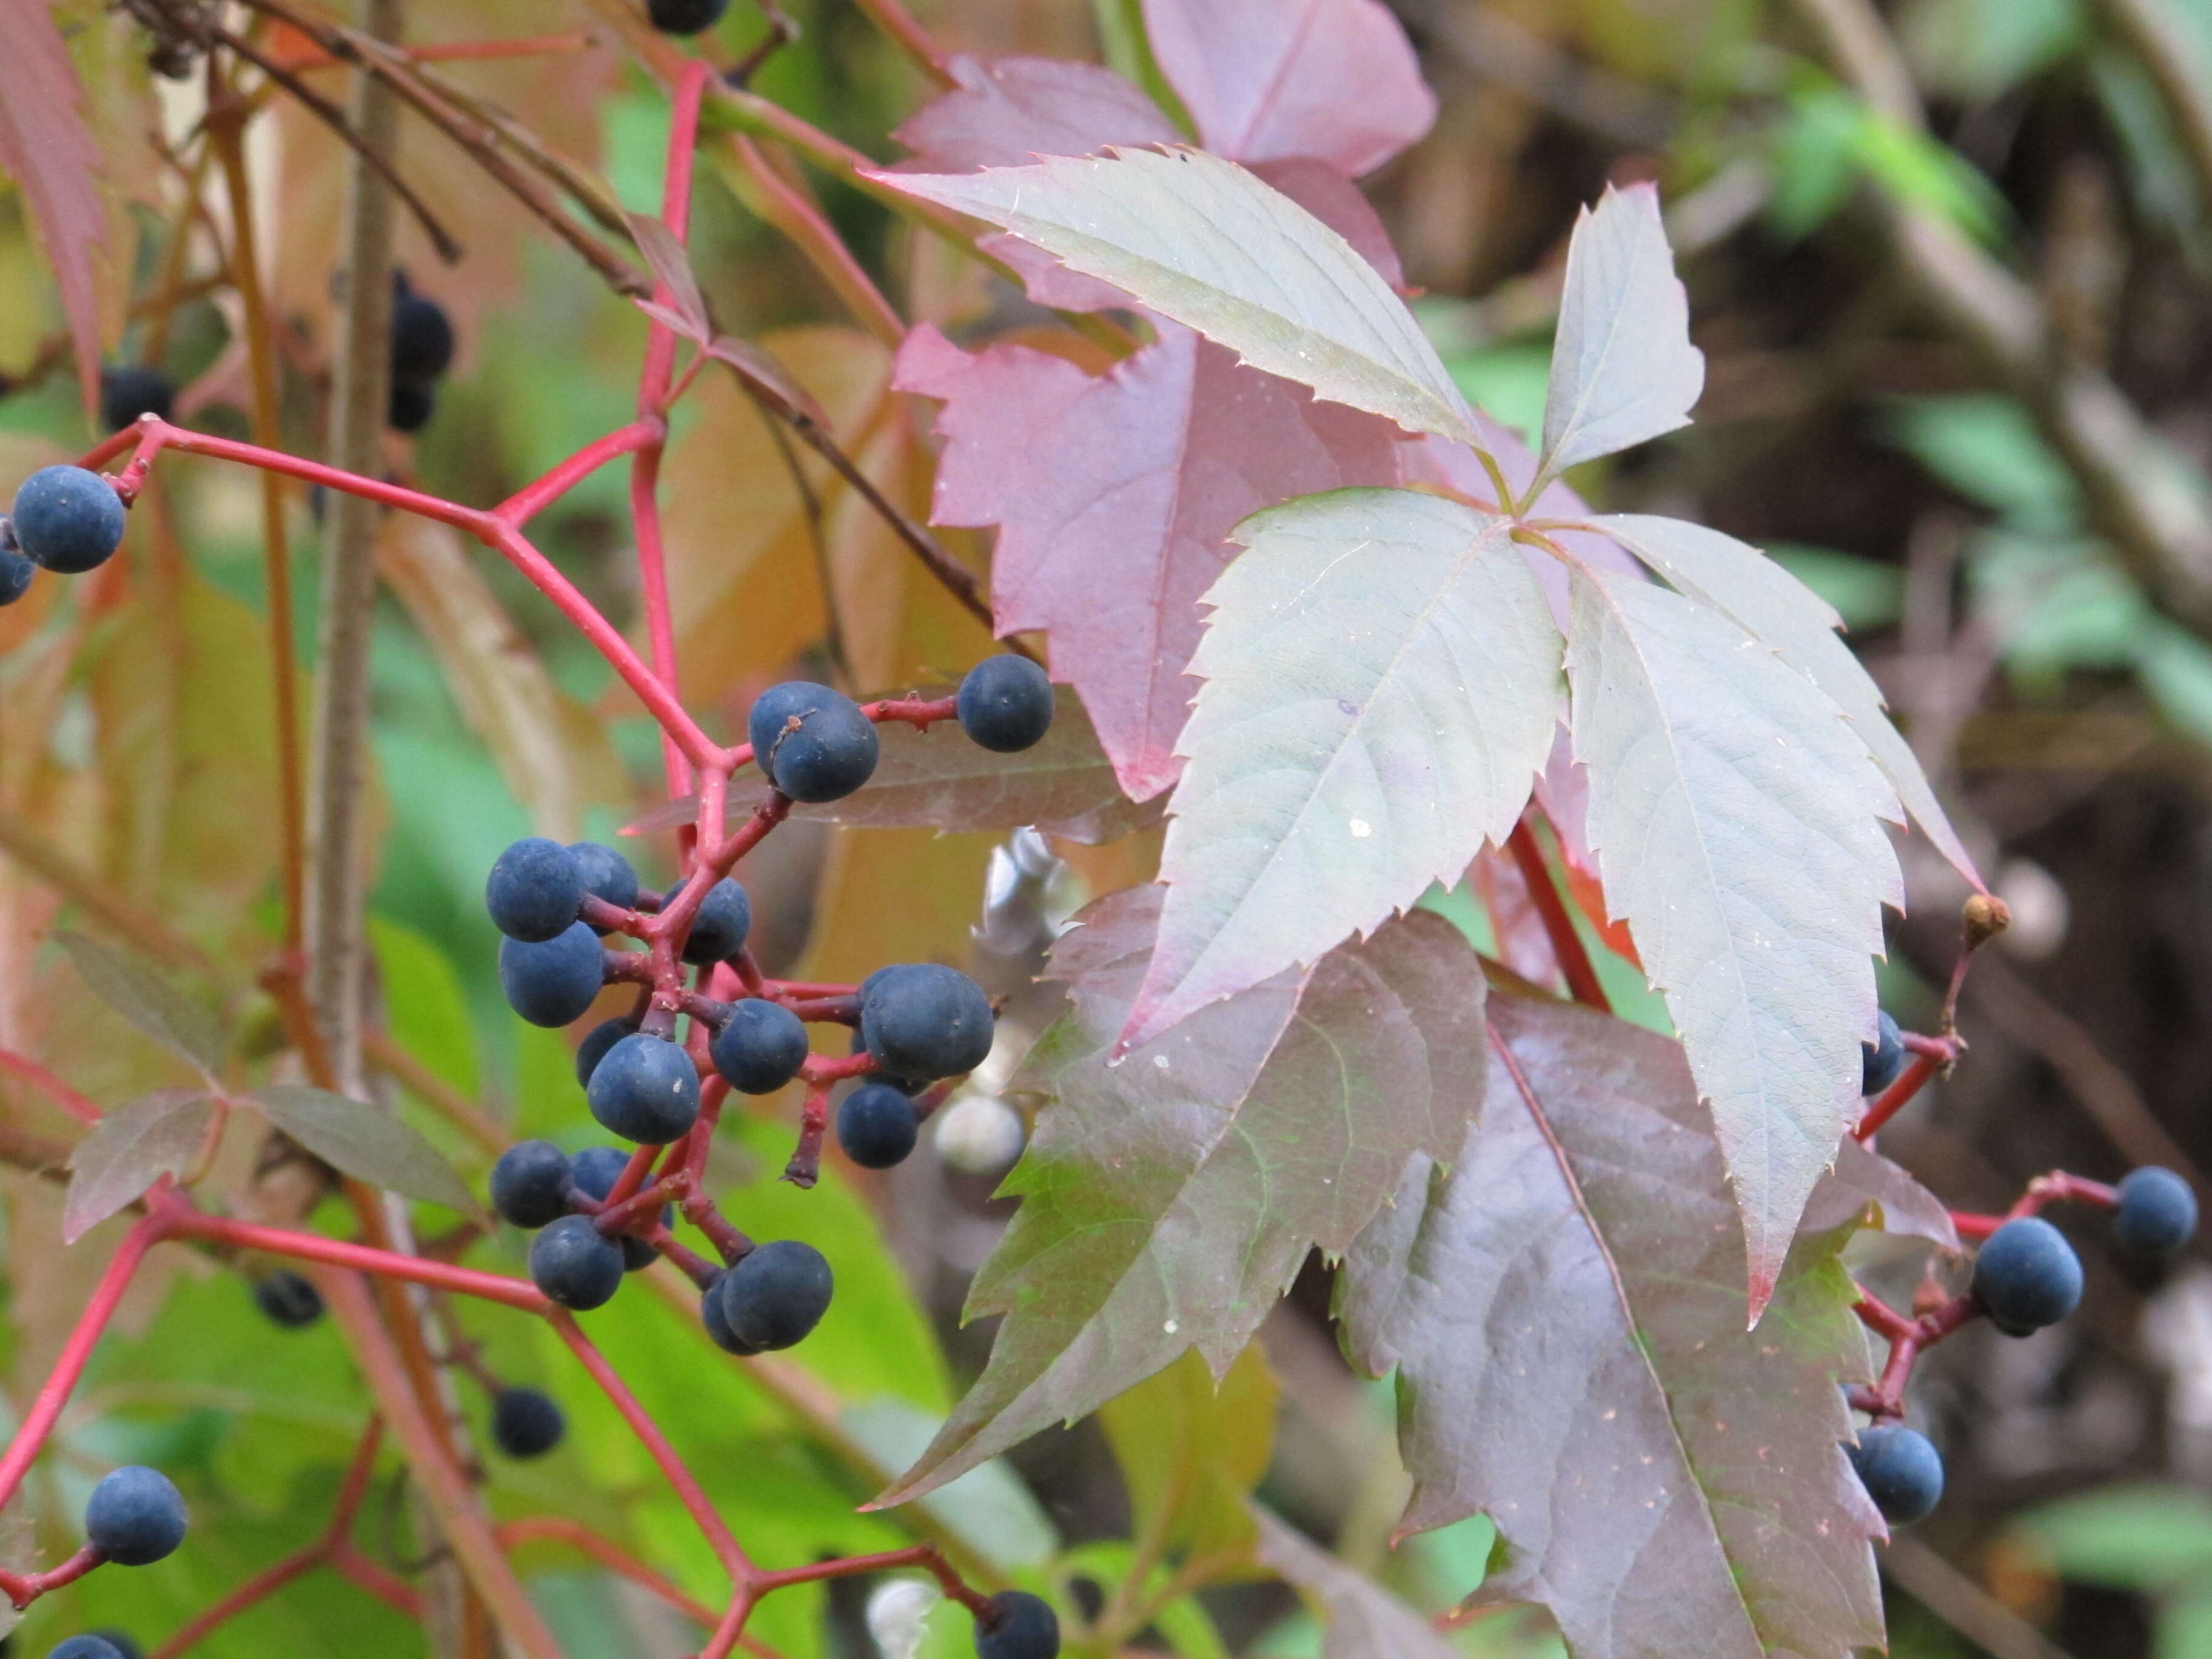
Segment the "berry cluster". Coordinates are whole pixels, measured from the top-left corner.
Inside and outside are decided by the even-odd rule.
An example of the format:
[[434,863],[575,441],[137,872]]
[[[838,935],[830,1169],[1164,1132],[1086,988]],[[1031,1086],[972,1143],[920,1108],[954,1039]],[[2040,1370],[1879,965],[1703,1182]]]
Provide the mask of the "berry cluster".
[[82,467],[64,465],[46,467],[32,474],[16,490],[9,518],[0,519],[0,606],[22,598],[39,568],[69,575],[88,573],[103,564],[120,546],[127,523],[126,506],[114,485],[102,475]]
[[[1920,1350],[1980,1317],[2005,1335],[2021,1338],[2064,1320],[2078,1308],[2086,1285],[2082,1263],[2063,1233],[2035,1212],[2053,1200],[2068,1198],[2111,1210],[2110,1239],[2122,1265],[2138,1273],[2172,1261],[2197,1232],[2197,1205],[2189,1184],[2170,1170],[2144,1166],[2112,1188],[2060,1173],[2038,1178],[2011,1212],[2003,1217],[1954,1215],[1960,1237],[1981,1241],[1966,1290],[1948,1298],[1930,1286],[1910,1318],[1863,1292],[1856,1309],[1862,1322],[1890,1342],[1889,1358],[1875,1386],[1847,1390],[1851,1405],[1875,1419],[1846,1449],[1851,1465],[1881,1516],[1893,1525],[1923,1519],[1939,1503],[1944,1486],[1943,1460],[1930,1439],[1902,1422],[1904,1386]],[[1866,1093],[1881,1096],[1898,1081],[1916,1044],[1927,1053],[1929,1039],[1906,1038],[1885,1012],[1876,1043],[1864,1045]]]
[[[486,908],[501,935],[498,972],[509,1005],[527,1021],[555,1028],[582,1018],[609,983],[638,987],[632,1011],[595,1024],[577,1046],[576,1073],[595,1123],[636,1152],[602,1144],[571,1153],[542,1139],[510,1146],[491,1173],[490,1201],[503,1220],[535,1233],[528,1255],[530,1277],[549,1300],[575,1311],[604,1306],[630,1273],[665,1255],[700,1285],[703,1328],[725,1351],[747,1356],[792,1346],[816,1328],[835,1291],[831,1266],[814,1247],[792,1239],[755,1243],[723,1220],[700,1188],[707,1145],[726,1093],[766,1097],[798,1080],[807,1086],[799,1151],[786,1176],[811,1185],[828,1123],[831,1085],[853,1080],[834,1120],[838,1143],[858,1166],[887,1170],[908,1156],[945,1082],[974,1070],[992,1049],[995,1015],[983,988],[962,971],[931,962],[884,966],[855,986],[801,984],[763,977],[747,949],[752,905],[743,884],[726,872],[736,859],[700,855],[686,880],[665,894],[647,889],[627,859],[609,846],[529,837],[500,855],[486,881]],[[972,740],[1000,752],[1024,749],[1045,736],[1054,712],[1046,675],[1025,657],[987,659],[945,701],[861,706],[826,685],[791,681],[764,691],[749,714],[750,757],[772,787],[748,846],[798,803],[827,803],[848,796],[868,782],[880,758],[878,721],[957,720]],[[719,1262],[678,1246],[669,1230],[679,1212],[714,1245]],[[808,1024],[849,1027],[848,1054],[814,1054]]]

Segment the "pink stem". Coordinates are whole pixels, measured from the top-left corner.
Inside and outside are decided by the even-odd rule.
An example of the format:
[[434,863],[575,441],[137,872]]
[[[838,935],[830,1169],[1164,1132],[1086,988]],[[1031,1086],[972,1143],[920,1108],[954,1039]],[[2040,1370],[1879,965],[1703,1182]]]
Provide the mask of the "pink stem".
[[74,1582],[106,1561],[105,1554],[88,1542],[62,1563],[45,1571],[26,1575],[0,1570],[0,1592],[4,1592],[15,1609],[20,1612],[44,1594]]
[[493,509],[492,515],[520,527],[602,465],[622,456],[634,454],[662,441],[665,428],[658,417],[636,421],[589,444]]
[[256,1575],[195,1617],[154,1652],[153,1659],[176,1659],[222,1626],[325,1563],[331,1553],[327,1540],[318,1542],[285,1558]]
[[80,1093],[45,1066],[10,1049],[0,1048],[0,1071],[16,1076],[39,1088],[65,1112],[86,1124],[98,1123],[103,1115],[100,1109],[88,1097]]
[[550,1315],[555,1307],[527,1281],[464,1267],[422,1257],[398,1254],[310,1234],[209,1215],[173,1200],[158,1212],[164,1233],[204,1238],[245,1248],[409,1281],[502,1304],[526,1312]]
[[1900,1075],[1867,1109],[1852,1133],[1853,1138],[1865,1145],[1876,1132],[1911,1100],[1947,1060],[1932,1054],[1917,1053]]

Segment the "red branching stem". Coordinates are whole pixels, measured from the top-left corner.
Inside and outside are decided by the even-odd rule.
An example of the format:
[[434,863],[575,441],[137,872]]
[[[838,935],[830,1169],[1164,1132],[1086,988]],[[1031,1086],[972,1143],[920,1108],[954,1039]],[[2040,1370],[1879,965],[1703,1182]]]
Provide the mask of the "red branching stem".
[[412,1588],[349,1544],[342,1544],[331,1553],[328,1563],[332,1571],[409,1619],[419,1620],[422,1614],[420,1597]]
[[1853,1309],[1862,1322],[1888,1342],[1890,1350],[1881,1376],[1873,1387],[1856,1386],[1848,1391],[1851,1406],[1879,1419],[1902,1418],[1904,1390],[1920,1353],[1979,1315],[1978,1306],[1969,1295],[1963,1294],[1943,1300],[1917,1316],[1905,1316],[1862,1289]]
[[763,993],[775,1000],[788,1002],[797,999],[821,999],[850,997],[857,992],[858,985],[845,983],[771,980],[761,981]]
[[842,1057],[811,1055],[802,1064],[800,1076],[809,1082],[823,1085],[877,1072],[879,1068],[872,1056],[865,1051]]
[[1559,895],[1528,820],[1524,817],[1508,837],[1508,847],[1546,928],[1546,933],[1576,1002],[1609,1014],[1611,1006],[1590,958]]
[[811,1188],[817,1182],[828,1120],[829,1085],[825,1080],[809,1079],[811,1085],[802,1107],[800,1132],[798,1145],[781,1178],[802,1188]]
[[593,441],[565,459],[493,509],[493,515],[520,528],[601,466],[623,457],[633,455],[665,438],[665,425],[658,418],[641,419]]
[[97,1123],[103,1115],[100,1108],[42,1065],[15,1051],[0,1047],[0,1071],[19,1078],[41,1091],[68,1115],[87,1124]]
[[550,1316],[553,1327],[625,1419],[668,1481],[721,1564],[735,1583],[744,1584],[757,1571],[665,1436],[604,1357],[568,1314],[556,1311]]
[[1851,1135],[1863,1145],[1869,1142],[1875,1133],[1916,1096],[1921,1088],[1956,1054],[1955,1046],[1948,1056],[1917,1051],[1897,1079],[1867,1107]]
[[[158,1224],[158,1234],[201,1239],[396,1279],[495,1302],[527,1312],[547,1315],[554,1307],[529,1281],[297,1231],[210,1215],[173,1198],[160,1206],[149,1223]],[[0,1474],[0,1502],[9,1489]]]
[[600,1214],[603,1230],[606,1229],[609,1212],[622,1213],[626,1201],[639,1193],[653,1167],[659,1149],[650,1146],[641,1146],[631,1156],[623,1172],[605,1196]]
[[1987,1238],[2002,1225],[2007,1218],[2002,1216],[1951,1211],[1948,1213],[1955,1231],[1962,1240],[1978,1242]]
[[222,1599],[204,1609],[155,1650],[153,1659],[176,1659],[231,1620],[264,1601],[326,1562],[331,1553],[327,1541],[318,1541],[283,1559],[252,1577]]
[[1962,1238],[1984,1240],[2008,1221],[2038,1214],[2051,1203],[2073,1201],[2107,1209],[2118,1204],[2119,1194],[2116,1187],[2055,1170],[2030,1181],[2021,1196],[2003,1215],[1950,1211],[1949,1217]]
[[900,46],[911,60],[944,89],[957,86],[944,51],[896,0],[860,0],[860,9]]
[[926,1570],[936,1579],[945,1595],[981,1618],[994,1611],[989,1598],[968,1585],[933,1545],[926,1544],[867,1555],[836,1559],[761,1575],[755,1582],[756,1594],[763,1595],[785,1586],[911,1567]]
[[160,1215],[149,1215],[134,1224],[123,1238],[0,1461],[0,1508],[13,1499],[33,1460],[52,1431],[101,1335],[148,1250],[163,1236],[165,1227]]
[[564,1544],[647,1591],[703,1628],[713,1628],[718,1616],[703,1604],[688,1596],[672,1582],[620,1549],[617,1545],[568,1517],[555,1516],[536,1516],[501,1524],[495,1531],[502,1547],[512,1552],[527,1543],[542,1541]]
[[0,1569],[0,1592],[4,1592],[18,1612],[43,1594],[73,1582],[104,1563],[106,1556],[88,1543],[58,1565],[43,1572],[22,1575]]

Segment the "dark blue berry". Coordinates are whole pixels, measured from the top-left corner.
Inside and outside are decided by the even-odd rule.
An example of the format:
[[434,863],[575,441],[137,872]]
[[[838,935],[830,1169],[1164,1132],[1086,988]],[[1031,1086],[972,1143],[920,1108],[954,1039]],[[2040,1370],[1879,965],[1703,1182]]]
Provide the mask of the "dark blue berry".
[[567,848],[577,871],[583,891],[623,910],[634,909],[641,887],[635,870],[618,851],[598,842],[580,842]]
[[51,1650],[48,1659],[125,1659],[124,1651],[112,1643],[96,1634],[87,1633],[69,1638]]
[[28,591],[38,567],[15,546],[10,520],[0,517],[0,606],[13,605]]
[[166,422],[172,417],[175,387],[166,374],[149,365],[125,364],[103,368],[100,378],[100,417],[104,429],[113,433],[135,423],[142,415],[151,413]]
[[296,1329],[315,1322],[324,1312],[324,1302],[313,1283],[296,1273],[279,1269],[267,1275],[255,1285],[253,1292],[256,1304],[265,1316],[282,1327]]
[[393,430],[404,434],[418,432],[429,422],[435,411],[436,394],[434,386],[410,381],[396,381],[391,386],[387,410],[387,423]]
[[796,1077],[810,1050],[804,1024],[791,1010],[764,1000],[749,998],[737,1001],[710,1042],[709,1054],[718,1072],[736,1091],[761,1096],[776,1091]]
[[572,1023],[589,1010],[604,982],[602,947],[597,935],[582,922],[574,922],[556,938],[539,944],[502,939],[498,961],[501,986],[513,1010],[526,1021],[544,1027],[560,1027]]
[[742,1356],[749,1356],[757,1352],[740,1342],[731,1330],[723,1314],[720,1294],[726,1273],[726,1270],[716,1273],[702,1294],[702,1322],[711,1340],[726,1352]]
[[121,544],[127,522],[127,513],[113,486],[99,474],[74,465],[54,465],[35,471],[19,489],[14,499],[11,520],[18,549],[38,565],[62,574],[81,574],[102,565]]
[[655,29],[672,34],[687,36],[699,33],[717,22],[726,9],[727,0],[647,0],[647,15]]
[[681,956],[685,962],[700,967],[734,957],[744,946],[750,932],[751,911],[750,897],[739,883],[726,878],[717,882],[708,891],[696,911]]
[[515,842],[504,850],[489,872],[485,888],[486,907],[495,927],[509,939],[540,944],[562,934],[575,921],[585,888],[575,860],[568,848],[547,838],[532,836]]
[[829,1264],[818,1251],[800,1241],[781,1240],[757,1246],[722,1276],[720,1295],[722,1320],[731,1336],[744,1348],[757,1352],[788,1348],[812,1332],[830,1304],[835,1281]]
[[896,1088],[882,1082],[866,1082],[852,1091],[839,1105],[836,1127],[840,1145],[853,1162],[866,1169],[888,1169],[902,1162],[914,1150],[919,1134],[914,1100]]
[[1847,1454],[1864,1488],[1886,1521],[1899,1525],[1917,1522],[1933,1510],[1942,1497],[1945,1480],[1942,1460],[1929,1439],[1914,1430],[1898,1425],[1881,1425],[1860,1431],[1857,1444],[1846,1447]]
[[971,1071],[988,1055],[994,1041],[994,1025],[990,1002],[980,986],[965,974],[939,963],[903,964],[877,975],[862,1001],[861,1034],[869,1053],[885,1071],[901,1079],[951,1077]]
[[546,1139],[532,1139],[516,1144],[505,1151],[495,1163],[489,1182],[493,1207],[501,1218],[516,1227],[535,1230],[568,1213],[568,1198],[576,1184],[568,1158]]
[[[593,1146],[577,1152],[571,1162],[577,1189],[595,1200],[605,1200],[628,1165],[632,1153],[611,1146]],[[658,1255],[650,1245],[626,1235],[618,1240],[627,1271],[635,1272],[651,1265]],[[672,1218],[673,1206],[664,1206],[660,1219],[665,1225]]]
[[757,763],[779,789],[796,801],[818,803],[842,799],[861,787],[873,773],[880,753],[877,732],[856,703],[829,687],[805,682],[789,682],[773,687],[757,700],[749,715],[748,732]]
[[1045,670],[1024,656],[1005,654],[988,659],[969,671],[962,682],[956,701],[957,720],[970,739],[988,750],[1009,753],[1026,750],[1044,738],[1051,725],[1054,711],[1054,694]]
[[1862,1043],[1863,1062],[1863,1094],[1869,1097],[1887,1090],[1903,1071],[1907,1057],[1897,1021],[1885,1010],[1879,1014],[1877,1043]]
[[392,314],[391,366],[393,380],[426,386],[441,377],[451,366],[456,346],[454,329],[444,308],[434,300],[406,289],[396,295]]
[[638,1030],[635,1022],[625,1017],[617,1017],[602,1022],[592,1029],[579,1045],[575,1056],[575,1071],[579,1085],[587,1089],[592,1077],[599,1063],[617,1042]]
[[590,1217],[572,1214],[556,1220],[538,1233],[530,1248],[527,1267],[534,1285],[550,1300],[570,1310],[588,1310],[605,1305],[619,1288],[624,1272],[624,1255],[615,1242],[601,1236]]
[[987,1611],[975,1617],[975,1642],[978,1659],[1056,1659],[1060,1645],[1059,1623],[1052,1607],[1039,1597],[1018,1590],[1006,1590],[989,1597]]
[[700,1104],[700,1081],[694,1061],[684,1048],[671,1041],[640,1031],[617,1042],[594,1070],[587,1091],[587,1101],[594,1119],[613,1133],[640,1144],[663,1145],[685,1133],[696,1119]]
[[187,1523],[186,1508],[176,1487],[161,1472],[138,1465],[116,1469],[97,1483],[83,1512],[87,1539],[110,1560],[122,1565],[144,1565],[162,1559],[173,1552],[185,1538]]
[[565,1431],[565,1419],[557,1404],[543,1392],[525,1386],[502,1389],[495,1398],[491,1425],[494,1441],[502,1453],[514,1459],[535,1458],[550,1451],[560,1443]]
[[2028,1217],[2006,1222],[1984,1243],[1975,1261],[1972,1292],[1998,1329],[2008,1335],[2023,1336],[2066,1318],[2078,1306],[2083,1290],[2083,1272],[2075,1251],[2057,1229],[2040,1218]]
[[2193,1191],[2180,1176],[2162,1167],[2147,1166],[2132,1170],[2118,1185],[2119,1201],[2112,1215],[2112,1230],[2115,1243],[2127,1255],[2142,1259],[2165,1259],[2179,1254],[2195,1235],[2198,1209]]

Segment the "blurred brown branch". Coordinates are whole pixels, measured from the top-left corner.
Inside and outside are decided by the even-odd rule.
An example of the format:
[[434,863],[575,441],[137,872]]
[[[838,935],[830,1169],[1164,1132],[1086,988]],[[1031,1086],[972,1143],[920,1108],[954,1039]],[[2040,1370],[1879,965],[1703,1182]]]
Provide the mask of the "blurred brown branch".
[[2207,65],[2199,40],[2168,0],[2095,0],[2094,8],[2105,28],[2139,61],[2165,106],[2181,153],[2190,167],[2201,207],[2212,210],[2212,68]]

